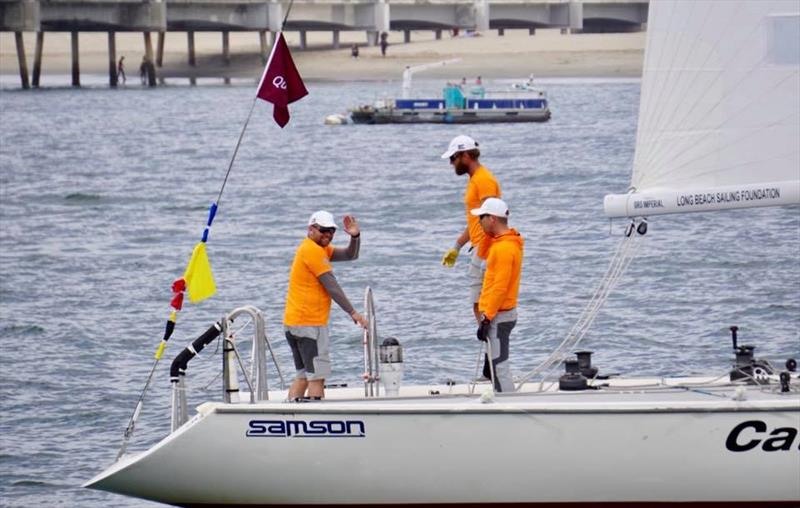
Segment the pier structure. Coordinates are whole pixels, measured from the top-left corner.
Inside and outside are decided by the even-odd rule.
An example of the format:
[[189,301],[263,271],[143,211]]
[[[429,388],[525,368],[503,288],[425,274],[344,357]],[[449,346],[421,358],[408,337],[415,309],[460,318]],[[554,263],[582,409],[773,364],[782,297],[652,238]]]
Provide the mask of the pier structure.
[[[443,31],[458,32],[497,30],[502,36],[505,29],[528,29],[533,36],[538,28],[560,28],[562,33],[586,31],[597,32],[642,30],[646,25],[649,0],[294,0],[289,11],[290,0],[0,0],[0,31],[14,31],[22,88],[29,88],[27,64],[22,32],[36,32],[32,85],[39,86],[44,36],[46,31],[71,32],[72,68],[72,85],[80,86],[79,47],[78,33],[82,31],[108,32],[109,82],[113,88],[118,83],[115,43],[116,32],[142,32],[150,86],[156,85],[156,68],[162,66],[166,31],[187,33],[188,66],[196,67],[194,33],[200,31],[220,31],[223,63],[230,64],[230,31],[258,32],[262,58],[265,62],[275,34],[289,12],[285,30],[299,32],[301,50],[307,47],[307,31],[323,31],[332,33],[332,47],[338,48],[340,31],[365,31],[367,45],[377,45],[380,32],[403,31],[405,43],[411,42],[411,31],[432,30],[439,39]],[[151,32],[158,33],[157,49],[153,50]],[[196,72],[188,77],[194,83]]]
[[[0,0],[0,31],[14,31],[20,65],[20,74],[23,88],[28,88],[27,77],[28,73],[22,36],[23,31],[36,32],[36,47],[34,53],[32,87],[39,87],[44,39],[46,32],[67,32],[71,33],[72,86],[80,86],[79,32],[108,32],[109,85],[116,88],[118,81],[116,51],[116,32],[142,32],[146,55],[152,56],[151,31],[162,31],[166,29],[166,4],[159,0]],[[150,71],[149,84],[155,86],[155,73]]]

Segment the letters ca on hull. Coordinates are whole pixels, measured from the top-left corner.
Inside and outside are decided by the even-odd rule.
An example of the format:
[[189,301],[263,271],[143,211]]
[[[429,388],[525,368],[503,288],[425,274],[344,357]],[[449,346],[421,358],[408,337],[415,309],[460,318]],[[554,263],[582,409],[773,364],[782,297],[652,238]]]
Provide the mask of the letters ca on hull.
[[308,438],[366,438],[366,430],[364,422],[360,420],[286,420],[276,419],[274,420],[250,420],[246,432],[247,437]]
[[748,420],[737,425],[730,432],[725,443],[728,450],[734,452],[747,452],[753,450],[760,450],[766,452],[772,452],[800,450],[800,446],[794,446],[799,430],[791,427],[782,427],[770,428],[765,421],[757,420]]

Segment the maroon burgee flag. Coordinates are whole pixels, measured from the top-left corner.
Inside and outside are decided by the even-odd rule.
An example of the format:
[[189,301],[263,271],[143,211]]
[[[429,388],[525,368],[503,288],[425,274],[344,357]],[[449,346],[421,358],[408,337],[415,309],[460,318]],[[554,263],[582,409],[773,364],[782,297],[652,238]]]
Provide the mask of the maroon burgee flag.
[[274,105],[273,117],[276,122],[282,128],[287,124],[290,118],[288,105],[304,97],[308,92],[293,61],[287,44],[281,31],[277,36],[264,72],[258,87],[257,98],[267,101]]

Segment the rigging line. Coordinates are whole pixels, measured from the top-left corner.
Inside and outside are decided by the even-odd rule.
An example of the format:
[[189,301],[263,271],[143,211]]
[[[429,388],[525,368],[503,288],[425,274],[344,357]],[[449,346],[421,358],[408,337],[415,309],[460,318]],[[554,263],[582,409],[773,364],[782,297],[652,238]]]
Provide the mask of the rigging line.
[[[638,238],[634,238],[625,244],[626,249],[622,254],[618,263],[616,263],[616,272],[608,279],[604,292],[601,297],[592,308],[587,310],[582,328],[577,331],[577,335],[568,349],[573,350],[585,336],[605,302],[635,256],[635,253],[641,243]],[[560,355],[564,356],[563,349]]]
[[[662,107],[659,111],[657,116],[653,116],[643,127],[643,134],[648,136],[647,143],[654,142],[653,137],[658,132],[654,129],[661,124],[661,120],[664,110]],[[706,10],[706,15],[701,24],[700,30],[696,31],[694,39],[689,47],[689,51],[698,46],[698,42],[703,32],[704,34],[712,9],[711,3]],[[694,84],[694,80],[687,85],[688,89],[684,89],[679,91],[670,89],[670,93],[675,96],[682,97]],[[706,57],[700,68],[704,67],[710,56],[714,52],[707,52]],[[676,78],[681,78],[685,70],[681,68],[679,74]],[[658,104],[662,102],[663,94],[654,102]],[[675,114],[675,110],[670,110],[670,117]],[[670,80],[662,79],[661,81],[665,83]],[[672,56],[677,56],[677,50]],[[725,26],[731,25],[731,23],[727,23]],[[649,164],[650,161],[642,161]],[[674,68],[670,65],[670,69]]]
[[631,253],[631,247],[638,245],[638,238],[634,237],[624,237],[618,245],[607,271],[591,300],[576,323],[559,346],[542,362],[530,372],[524,376],[515,390],[519,390],[523,384],[542,371],[550,372],[562,360],[565,355],[564,351],[573,348],[584,337],[589,325],[593,322],[600,309],[618,280],[627,268],[634,257]]
[[613,265],[619,258],[621,250],[628,238],[624,238],[623,241],[619,242],[615,253],[612,255],[612,259],[606,272],[601,279],[588,303],[561,343],[548,358],[536,368],[539,368],[546,363],[551,361],[569,344],[580,329],[583,320],[588,308],[596,304],[601,295],[604,291],[604,287],[610,274],[613,273]]
[[[790,112],[788,115],[768,124],[758,125],[750,127],[748,132],[726,144],[715,148],[713,152],[704,153],[680,166],[675,167],[666,165],[666,161],[656,165],[650,173],[652,178],[657,178],[677,168],[685,167],[689,163],[707,156],[716,154],[721,152],[721,149],[732,145],[739,140],[749,137],[749,131],[755,130],[759,130],[780,125],[786,120],[795,116],[795,112]],[[796,71],[788,73],[782,80],[776,82],[769,88],[763,91],[735,111],[730,113],[727,117],[719,121],[717,125],[703,130],[720,130],[722,126],[728,123],[736,116],[743,114],[743,111],[752,106],[757,104],[765,97],[769,96],[770,92],[777,89],[787,81],[793,78],[799,73]],[[684,143],[693,142],[691,145],[681,147],[680,144],[675,144],[669,146],[672,148],[681,148],[680,153],[685,154],[702,143],[704,138],[696,136],[687,139]],[[729,96],[725,96],[719,101],[709,113],[725,100]],[[737,88],[745,78],[743,78],[736,84]],[[661,145],[662,148],[667,145]]]
[[[670,16],[670,21],[666,31],[667,36],[661,46],[662,51],[656,69],[667,69],[667,75],[656,81],[661,85],[656,93],[655,88],[653,91],[656,105],[662,103],[664,95],[670,92],[668,85],[671,81],[672,74],[675,68],[675,61],[684,43],[684,38],[681,36],[683,32],[683,26],[675,27],[679,29],[673,29],[673,23],[680,16],[675,16],[675,10],[678,3],[672,3],[673,10]],[[671,58],[669,64],[665,67],[661,67],[661,62],[664,57],[665,49],[672,46],[676,49],[670,53]],[[643,132],[649,132],[650,126],[656,119],[644,118],[646,124],[642,124]],[[685,18],[688,20],[692,19],[697,3],[692,3],[689,12]],[[672,39],[677,39],[677,44],[665,42],[670,35]],[[654,32],[654,37],[658,36],[658,32]]]
[[640,243],[637,239],[631,242],[631,252],[623,259],[623,263],[615,277],[609,281],[606,292],[603,296],[601,304],[596,306],[587,317],[586,322],[573,346],[574,348],[581,342],[588,332],[602,308],[603,305],[626,271],[633,259]]
[[256,103],[257,97],[254,97],[251,107],[241,131],[226,173],[217,198],[215,202],[219,210],[222,194],[226,185],[242,140],[246,129],[253,112]]
[[587,327],[586,323],[590,317],[590,313],[595,309],[602,306],[607,294],[613,289],[614,280],[617,278],[620,271],[620,266],[625,258],[629,256],[628,252],[635,239],[628,238],[619,253],[615,255],[616,262],[611,264],[607,273],[593,298],[586,307],[583,314],[570,333],[573,334],[580,334],[581,330]]
[[240,367],[240,370],[244,378],[248,385],[250,392],[251,396],[251,400],[254,400],[255,392],[249,376],[248,377],[247,371],[239,354],[237,346],[233,340],[225,339],[226,341],[230,342],[233,347],[233,350],[237,360]]
[[287,11],[281,26],[281,32],[283,32],[289,16],[294,0],[291,0],[287,9]]
[[[684,109],[684,113],[680,120],[672,124],[684,126],[690,114],[694,113],[695,120],[694,124],[682,127],[682,130],[689,130],[695,128],[700,122],[711,114],[724,100],[731,96],[731,94],[727,94],[714,103],[710,105],[711,107],[705,111],[695,111],[698,104],[703,98],[707,96],[707,92],[715,87],[718,81],[723,75],[722,71],[717,71],[712,81],[704,87],[703,92],[695,95],[695,99],[693,103]],[[750,40],[752,35],[757,31],[760,25],[755,25],[751,31],[737,41],[739,45],[730,58],[719,67],[723,69],[727,68],[733,63],[737,62],[737,57],[744,46],[744,42]],[[656,160],[661,157],[665,144],[659,144],[659,148],[649,154],[647,161],[644,161],[648,167]],[[736,85],[728,88],[735,90],[744,78],[749,77],[753,70],[761,67],[767,54],[765,54],[760,61],[753,65],[748,73],[744,75]],[[666,131],[662,125],[657,125],[652,129],[656,136],[653,141],[660,141]],[[722,37],[719,37],[716,43],[708,52],[708,54],[713,54],[722,41]],[[737,111],[742,110],[739,107]],[[661,128],[661,131],[655,128]]]

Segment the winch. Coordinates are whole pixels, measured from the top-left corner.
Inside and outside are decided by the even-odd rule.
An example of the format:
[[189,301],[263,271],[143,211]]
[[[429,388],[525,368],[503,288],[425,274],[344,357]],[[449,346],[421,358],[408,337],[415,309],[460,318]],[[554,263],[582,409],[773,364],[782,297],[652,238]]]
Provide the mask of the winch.
[[397,397],[399,394],[399,390],[403,375],[404,368],[402,347],[396,338],[390,338],[383,339],[383,341],[379,347],[380,379],[383,385],[385,395],[389,397]]

